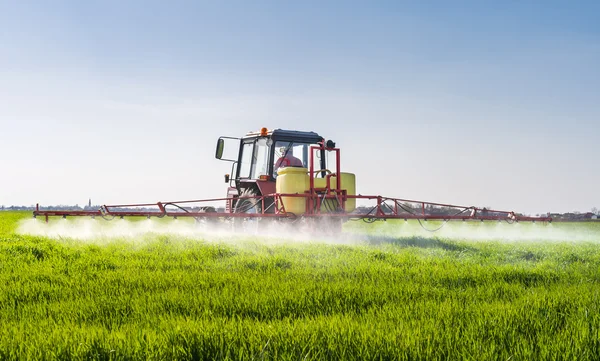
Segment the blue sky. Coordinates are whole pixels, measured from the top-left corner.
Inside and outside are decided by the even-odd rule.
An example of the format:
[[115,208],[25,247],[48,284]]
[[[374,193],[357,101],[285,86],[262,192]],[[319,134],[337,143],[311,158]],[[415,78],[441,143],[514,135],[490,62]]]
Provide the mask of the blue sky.
[[219,134],[236,136],[261,127],[312,130],[337,141],[342,150],[343,169],[357,173],[358,192],[533,212],[585,210],[600,206],[600,69],[600,2],[590,1],[462,1],[448,2],[350,1],[340,2],[233,1],[213,2],[191,1],[0,1],[0,163],[0,204],[82,204],[90,197],[98,204],[225,196],[222,174],[229,172],[229,164],[214,160],[214,144]]

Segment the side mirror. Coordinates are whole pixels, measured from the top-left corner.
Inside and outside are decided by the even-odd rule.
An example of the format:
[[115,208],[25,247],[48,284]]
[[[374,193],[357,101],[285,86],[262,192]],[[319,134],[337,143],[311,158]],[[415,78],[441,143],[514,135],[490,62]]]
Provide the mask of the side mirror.
[[221,138],[219,138],[217,144],[215,156],[218,159],[222,159],[224,147],[224,140]]

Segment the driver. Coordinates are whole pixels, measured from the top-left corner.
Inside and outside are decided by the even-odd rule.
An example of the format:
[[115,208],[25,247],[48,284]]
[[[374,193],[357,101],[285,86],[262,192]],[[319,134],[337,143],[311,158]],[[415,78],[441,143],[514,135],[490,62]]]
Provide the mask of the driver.
[[280,149],[282,155],[275,163],[274,168],[276,172],[279,168],[290,167],[303,167],[303,164],[301,160],[293,155],[293,147],[288,148],[284,147]]

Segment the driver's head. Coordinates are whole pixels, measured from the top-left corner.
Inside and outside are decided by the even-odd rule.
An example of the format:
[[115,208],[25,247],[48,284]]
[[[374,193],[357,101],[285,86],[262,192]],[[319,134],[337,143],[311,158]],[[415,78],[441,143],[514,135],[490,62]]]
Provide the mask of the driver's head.
[[293,155],[293,148],[291,147],[289,148],[285,147],[281,147],[280,150],[281,156],[288,155]]

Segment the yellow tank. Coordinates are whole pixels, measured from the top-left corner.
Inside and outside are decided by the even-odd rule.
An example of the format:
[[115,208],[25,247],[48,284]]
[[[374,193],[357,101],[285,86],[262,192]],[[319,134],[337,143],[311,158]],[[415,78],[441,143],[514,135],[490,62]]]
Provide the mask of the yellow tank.
[[[278,175],[276,181],[276,193],[299,194],[304,194],[310,188],[310,182],[307,168],[297,167],[287,167],[278,169]],[[306,210],[306,197],[281,197],[282,201],[285,208],[286,212],[291,212],[297,215],[304,214]]]
[[[356,187],[355,174],[342,172],[341,175],[341,189],[345,189],[347,191],[347,195],[356,195]],[[350,212],[354,211],[356,207],[356,199],[352,198],[347,200],[345,206],[345,211]],[[314,180],[315,188],[326,188],[326,178],[315,178]],[[336,176],[331,177],[330,186],[332,188],[336,188]],[[327,207],[324,203],[321,207],[321,211],[327,211]],[[333,200],[329,200],[330,204],[330,209],[332,204]]]

